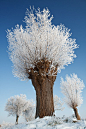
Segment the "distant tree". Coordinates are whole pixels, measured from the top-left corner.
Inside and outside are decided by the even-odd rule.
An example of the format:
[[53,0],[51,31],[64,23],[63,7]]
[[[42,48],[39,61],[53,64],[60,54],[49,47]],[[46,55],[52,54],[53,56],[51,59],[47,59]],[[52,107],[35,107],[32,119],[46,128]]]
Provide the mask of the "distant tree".
[[[45,116],[52,116],[54,111],[53,94],[53,89],[54,81],[56,80],[57,72],[64,68],[65,65],[71,64],[72,61],[73,63],[73,58],[76,58],[76,55],[74,53],[74,49],[78,48],[77,43],[76,45],[75,39],[70,38],[71,35],[68,28],[61,24],[56,26],[51,23],[53,16],[50,17],[50,13],[48,9],[44,9],[41,12],[39,8],[37,9],[39,10],[32,9],[30,10],[32,11],[27,10],[25,18],[26,28],[24,29],[21,24],[21,26],[17,25],[15,29],[9,30],[7,32],[7,36],[9,44],[8,48],[11,61],[12,61],[14,66],[13,73],[16,77],[18,77],[22,80],[32,79],[31,80],[33,85],[36,91],[36,116],[34,117],[39,117],[41,118]],[[35,10],[35,14],[34,15],[34,10]]]
[[78,121],[79,119],[80,121],[80,117],[78,113],[77,106],[80,106],[81,105],[83,101],[81,95],[82,89],[84,88],[84,84],[82,80],[79,78],[78,78],[76,74],[74,74],[72,75],[71,73],[71,76],[66,75],[66,81],[63,80],[63,78],[61,78],[61,88],[62,92],[65,96],[65,101],[68,105],[70,107],[74,110],[75,115]]
[[16,124],[18,124],[18,119],[21,114],[22,116],[22,112],[26,109],[27,109],[28,103],[27,105],[26,95],[21,95],[23,94],[19,95],[21,96],[17,95],[13,97],[10,97],[7,102],[5,107],[5,111],[8,111],[9,113],[9,117],[10,115],[15,116],[16,114]]
[[64,105],[63,104],[60,99],[56,94],[54,97],[54,108],[55,112],[57,110],[63,110],[65,108],[61,107]]
[[29,100],[28,99],[28,103],[26,104],[28,104],[27,109],[23,111],[23,115],[25,119],[27,122],[35,119],[35,105],[33,101]]

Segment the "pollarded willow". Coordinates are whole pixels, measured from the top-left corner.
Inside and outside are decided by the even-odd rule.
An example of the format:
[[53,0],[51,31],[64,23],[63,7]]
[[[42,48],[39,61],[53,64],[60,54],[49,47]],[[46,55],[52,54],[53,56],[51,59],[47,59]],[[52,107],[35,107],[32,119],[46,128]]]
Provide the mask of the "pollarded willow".
[[63,25],[58,25],[56,26],[51,23],[53,16],[50,16],[50,13],[48,9],[44,9],[40,11],[39,7],[38,10],[33,9],[29,10],[27,10],[25,18],[26,27],[24,29],[22,26],[16,25],[15,29],[9,30],[7,32],[7,36],[9,44],[9,52],[10,58],[13,63],[14,68],[13,70],[13,74],[17,77],[18,77],[22,80],[31,79],[33,85],[36,91],[36,117],[50,116],[53,115],[54,110],[53,97],[53,89],[54,81],[56,80],[57,72],[64,68],[65,65],[71,64],[72,61],[73,63],[73,58],[76,58],[76,55],[74,53],[74,49],[78,48],[78,46],[75,41],[75,39],[70,38],[71,35],[70,30]]

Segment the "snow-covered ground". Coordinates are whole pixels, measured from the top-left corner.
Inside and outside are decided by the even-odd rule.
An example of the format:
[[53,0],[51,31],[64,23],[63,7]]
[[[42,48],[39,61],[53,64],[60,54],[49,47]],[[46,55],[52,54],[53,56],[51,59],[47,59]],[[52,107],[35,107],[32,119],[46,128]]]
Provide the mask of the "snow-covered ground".
[[35,120],[23,123],[16,125],[9,123],[3,123],[1,126],[3,127],[0,127],[0,129],[86,129],[86,121],[84,120],[79,121],[75,122],[73,122],[77,120],[69,118],[67,119],[68,118],[63,118],[49,117],[45,117],[40,119],[39,118],[35,119]]

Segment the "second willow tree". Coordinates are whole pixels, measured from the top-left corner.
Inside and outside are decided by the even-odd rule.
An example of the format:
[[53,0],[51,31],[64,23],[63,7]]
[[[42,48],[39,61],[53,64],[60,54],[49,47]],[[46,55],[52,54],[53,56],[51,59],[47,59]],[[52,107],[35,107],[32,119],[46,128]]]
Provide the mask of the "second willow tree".
[[81,98],[81,94],[82,90],[85,86],[83,82],[80,78],[77,77],[77,75],[73,73],[72,75],[71,73],[71,76],[66,75],[66,81],[63,80],[63,78],[61,78],[61,89],[63,94],[65,95],[65,99],[64,100],[68,105],[70,107],[74,110],[75,115],[77,119],[77,120],[81,120],[81,119],[78,112],[77,107],[81,105],[83,101],[82,96]]
[[39,7],[38,10],[32,9],[29,11],[28,9],[26,13],[25,20],[26,26],[23,28],[22,26],[16,25],[15,29],[9,30],[7,30],[7,36],[9,44],[9,48],[8,46],[10,58],[13,63],[14,66],[13,73],[16,77],[18,77],[22,80],[24,80],[31,79],[31,80],[36,92],[36,118],[39,117],[41,118],[45,116],[52,116],[54,111],[53,94],[53,86],[56,79],[57,73],[57,71],[59,71],[64,68],[65,65],[71,64],[72,61],[73,63],[73,58],[76,58],[76,55],[74,54],[74,50],[78,47],[75,41],[75,39],[70,38],[71,35],[68,28],[61,24],[56,26],[51,23],[53,16],[50,17],[50,13],[48,9],[44,9],[41,12]]

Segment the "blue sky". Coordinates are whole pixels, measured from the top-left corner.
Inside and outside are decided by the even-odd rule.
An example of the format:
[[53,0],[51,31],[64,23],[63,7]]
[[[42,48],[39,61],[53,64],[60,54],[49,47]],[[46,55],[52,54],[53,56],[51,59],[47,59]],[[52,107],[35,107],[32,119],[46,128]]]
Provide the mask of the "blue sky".
[[[16,23],[17,24],[21,25],[21,24],[25,27],[24,19],[26,10],[26,8],[30,8],[28,7],[33,6],[37,9],[39,6],[42,11],[47,6],[51,13],[54,17],[52,21],[53,25],[58,25],[61,23],[63,24],[70,29],[71,29],[72,35],[71,37],[76,39],[76,42],[79,46],[79,48],[75,50],[75,54],[77,55],[77,58],[75,58],[73,63],[69,65],[57,75],[57,78],[54,84],[54,94],[63,99],[63,96],[60,89],[60,79],[61,75],[64,79],[66,74],[70,74],[75,73],[79,76],[78,77],[82,79],[86,87],[86,0],[0,0],[0,123],[1,125],[2,121],[11,122],[15,123],[15,117],[7,117],[8,114],[4,109],[6,103],[8,98],[15,95],[26,94],[26,95],[28,99],[33,99],[35,102],[35,91],[30,80],[28,82],[24,81],[20,81],[19,79],[14,77],[12,73],[12,63],[9,59],[7,51],[9,50],[7,48],[8,44],[6,36],[6,30],[8,29],[15,28]],[[86,89],[85,87],[82,93],[83,99],[83,104],[78,108],[80,114],[82,118],[86,118]],[[64,105],[65,109],[62,111],[57,111],[57,116],[62,116],[64,115],[69,116],[74,113],[73,112],[65,103]],[[19,122],[23,121],[20,117]]]

